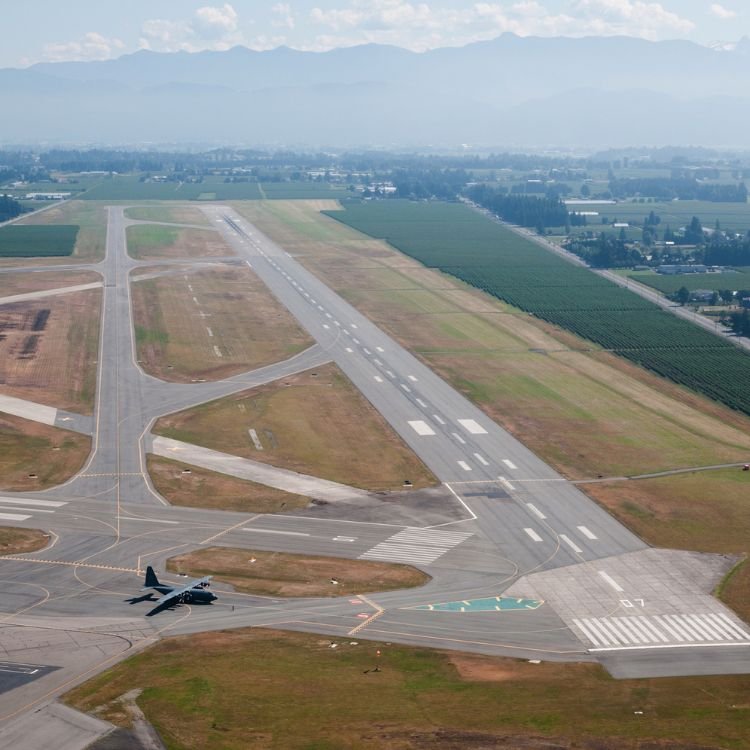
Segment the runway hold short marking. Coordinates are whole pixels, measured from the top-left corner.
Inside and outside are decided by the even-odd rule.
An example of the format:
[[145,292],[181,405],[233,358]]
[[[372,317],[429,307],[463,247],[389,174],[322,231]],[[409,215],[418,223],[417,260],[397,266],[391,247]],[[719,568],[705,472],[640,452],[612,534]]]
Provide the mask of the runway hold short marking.
[[465,471],[470,471],[472,470],[470,465],[465,461],[461,460],[460,460],[456,462],[458,463],[458,465]]
[[517,467],[513,462],[508,459],[503,459],[503,463],[510,469],[513,470],[517,469]]
[[473,535],[468,532],[450,532],[432,529],[407,528],[386,539],[359,556],[360,559],[382,560],[418,564],[428,564],[433,562],[453,548]]
[[414,429],[414,430],[418,435],[423,436],[428,436],[436,434],[432,428],[428,424],[422,420],[412,420],[407,423]]
[[465,430],[471,434],[487,434],[487,430],[485,429],[473,419],[459,419],[458,422]]
[[596,540],[599,538],[585,526],[577,526],[578,530],[586,537],[590,540]]
[[536,542],[542,542],[543,540],[541,536],[533,529],[528,527],[523,529],[531,539]]

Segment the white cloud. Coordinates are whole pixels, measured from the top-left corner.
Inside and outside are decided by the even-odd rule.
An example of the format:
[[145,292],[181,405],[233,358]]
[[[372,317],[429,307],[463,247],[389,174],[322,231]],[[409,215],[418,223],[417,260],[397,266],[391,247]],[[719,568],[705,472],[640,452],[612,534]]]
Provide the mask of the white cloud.
[[208,49],[223,50],[244,42],[239,26],[239,17],[232,4],[226,3],[221,6],[205,6],[197,9],[191,18],[182,20],[151,19],[144,22],[141,27],[140,48],[169,52],[182,50],[192,52]]
[[44,46],[42,54],[43,59],[49,62],[107,60],[125,49],[125,44],[119,39],[106,37],[96,32],[88,32],[78,41],[51,43]]
[[723,20],[727,20],[735,18],[737,15],[736,11],[727,8],[718,3],[713,3],[710,7],[710,12],[717,17]]
[[278,3],[271,8],[272,15],[273,17],[271,23],[274,28],[282,28],[293,29],[295,26],[295,18],[288,3]]
[[326,27],[328,33],[319,35],[311,48],[321,49],[367,42],[391,43],[418,51],[442,45],[461,45],[474,41],[493,38],[505,32],[511,32],[520,36],[537,35],[544,36],[625,35],[656,39],[688,34],[696,26],[693,22],[666,9],[660,3],[643,0],[569,0],[562,11],[553,14],[540,0],[517,0],[513,2],[495,2],[480,0],[472,5],[458,9],[436,8],[424,3],[413,3],[407,0],[351,0],[348,5],[325,9],[318,7],[312,9],[309,18],[314,25]]

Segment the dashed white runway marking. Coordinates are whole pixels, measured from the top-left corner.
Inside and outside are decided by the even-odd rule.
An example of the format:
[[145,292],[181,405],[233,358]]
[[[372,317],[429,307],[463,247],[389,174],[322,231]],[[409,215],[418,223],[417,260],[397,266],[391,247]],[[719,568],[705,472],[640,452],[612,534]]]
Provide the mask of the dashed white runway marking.
[[213,337],[213,332],[211,328],[209,327],[206,328],[206,329],[208,337]]
[[383,347],[377,346],[376,349],[378,352],[383,353],[385,351]]
[[510,482],[503,476],[498,477],[498,482],[508,491],[514,491],[515,489],[514,485]]
[[352,329],[356,329],[359,327],[355,324],[353,323],[351,324],[350,325]]
[[453,432],[455,433],[451,433],[454,438],[461,444],[466,444],[466,442],[460,434]]
[[407,392],[411,392],[411,390],[407,384],[401,383],[400,385],[403,390]]
[[564,534],[560,534],[559,536],[562,541],[569,546],[572,550],[578,554],[582,554],[582,549],[577,546],[568,536]]
[[329,330],[330,328],[331,327],[327,324],[322,324],[322,327],[325,329]]
[[380,383],[384,382],[382,377],[375,375],[374,378],[375,381],[379,383]]
[[382,361],[376,358],[374,358],[373,361],[377,366],[382,366]]
[[462,532],[449,532],[431,529],[407,528],[386,539],[359,556],[359,559],[381,560],[421,564],[430,564],[470,537],[472,533]]
[[610,585],[614,589],[619,592],[623,592],[624,590],[615,580],[604,571],[598,571],[598,575]]
[[513,462],[508,459],[503,459],[503,463],[510,469],[513,470],[517,469],[517,467]]
[[419,398],[414,399],[416,400],[417,404],[423,408],[427,408],[428,404],[421,399]]
[[441,425],[445,425],[447,423],[437,414],[433,414],[433,417],[437,423]]
[[348,353],[353,353],[353,349],[348,347],[344,350]]
[[489,462],[480,454],[475,452],[473,455],[481,464],[485,466],[489,466]]
[[457,419],[458,423],[471,434],[487,434],[487,430],[484,428],[473,419]]
[[371,351],[365,347],[363,347],[363,352],[368,356],[372,355],[371,354]]
[[590,540],[596,540],[598,537],[585,526],[577,526],[578,530],[586,537]]
[[543,540],[541,536],[532,528],[527,527],[523,529],[531,539],[536,542],[542,542]]
[[360,344],[360,342],[356,337],[352,337],[354,338],[352,339],[355,344],[358,345]]
[[427,423],[422,420],[411,420],[407,422],[414,430],[418,435],[423,436],[435,435],[434,431]]
[[580,618],[572,621],[584,639],[593,645],[592,651],[622,650],[710,646],[750,645],[750,636],[740,624],[723,613],[704,613],[696,614],[641,615],[622,617]]
[[460,460],[456,462],[458,463],[458,465],[465,471],[470,471],[472,470],[470,465],[465,461],[461,460]]
[[395,374],[390,370],[386,370],[386,375],[387,373],[388,377],[393,378],[395,377]]
[[27,506],[38,506],[48,508],[58,508],[66,505],[68,501],[55,501],[32,499],[22,499],[16,498],[0,497],[0,501],[4,504],[17,504]]
[[188,288],[190,292],[193,292],[193,288],[192,285],[188,284]]
[[197,299],[194,295],[192,298],[192,299],[195,304],[199,304]]
[[527,503],[527,507],[539,518],[542,520],[546,520],[546,516],[533,504],[531,503]]
[[410,374],[409,376],[408,374],[408,379],[412,381],[413,382],[417,382],[418,380],[416,377]]

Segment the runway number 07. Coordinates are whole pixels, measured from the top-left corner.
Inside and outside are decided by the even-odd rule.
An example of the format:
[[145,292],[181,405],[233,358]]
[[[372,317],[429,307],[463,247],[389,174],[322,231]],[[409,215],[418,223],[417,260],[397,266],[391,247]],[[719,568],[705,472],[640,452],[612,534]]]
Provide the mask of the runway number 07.
[[626,608],[632,608],[636,606],[645,607],[645,600],[641,598],[638,598],[633,600],[625,599],[620,600],[621,605]]

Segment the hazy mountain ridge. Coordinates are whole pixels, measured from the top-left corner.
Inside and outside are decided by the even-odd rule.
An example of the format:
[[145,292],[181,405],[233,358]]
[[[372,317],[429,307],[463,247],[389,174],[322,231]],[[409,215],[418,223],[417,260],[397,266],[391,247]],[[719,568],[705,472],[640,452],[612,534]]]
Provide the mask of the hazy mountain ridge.
[[365,45],[317,53],[280,48],[262,53],[239,47],[224,52],[174,53],[138,52],[105,62],[40,63],[24,70],[0,69],[0,90],[6,115],[0,123],[0,142],[46,140],[90,142],[180,141],[318,144],[439,144],[474,143],[494,146],[663,144],[750,145],[743,123],[750,114],[750,42],[742,39],[733,50],[707,48],[686,41],[652,42],[627,37],[541,38],[504,35],[490,41],[420,53],[382,45]]

